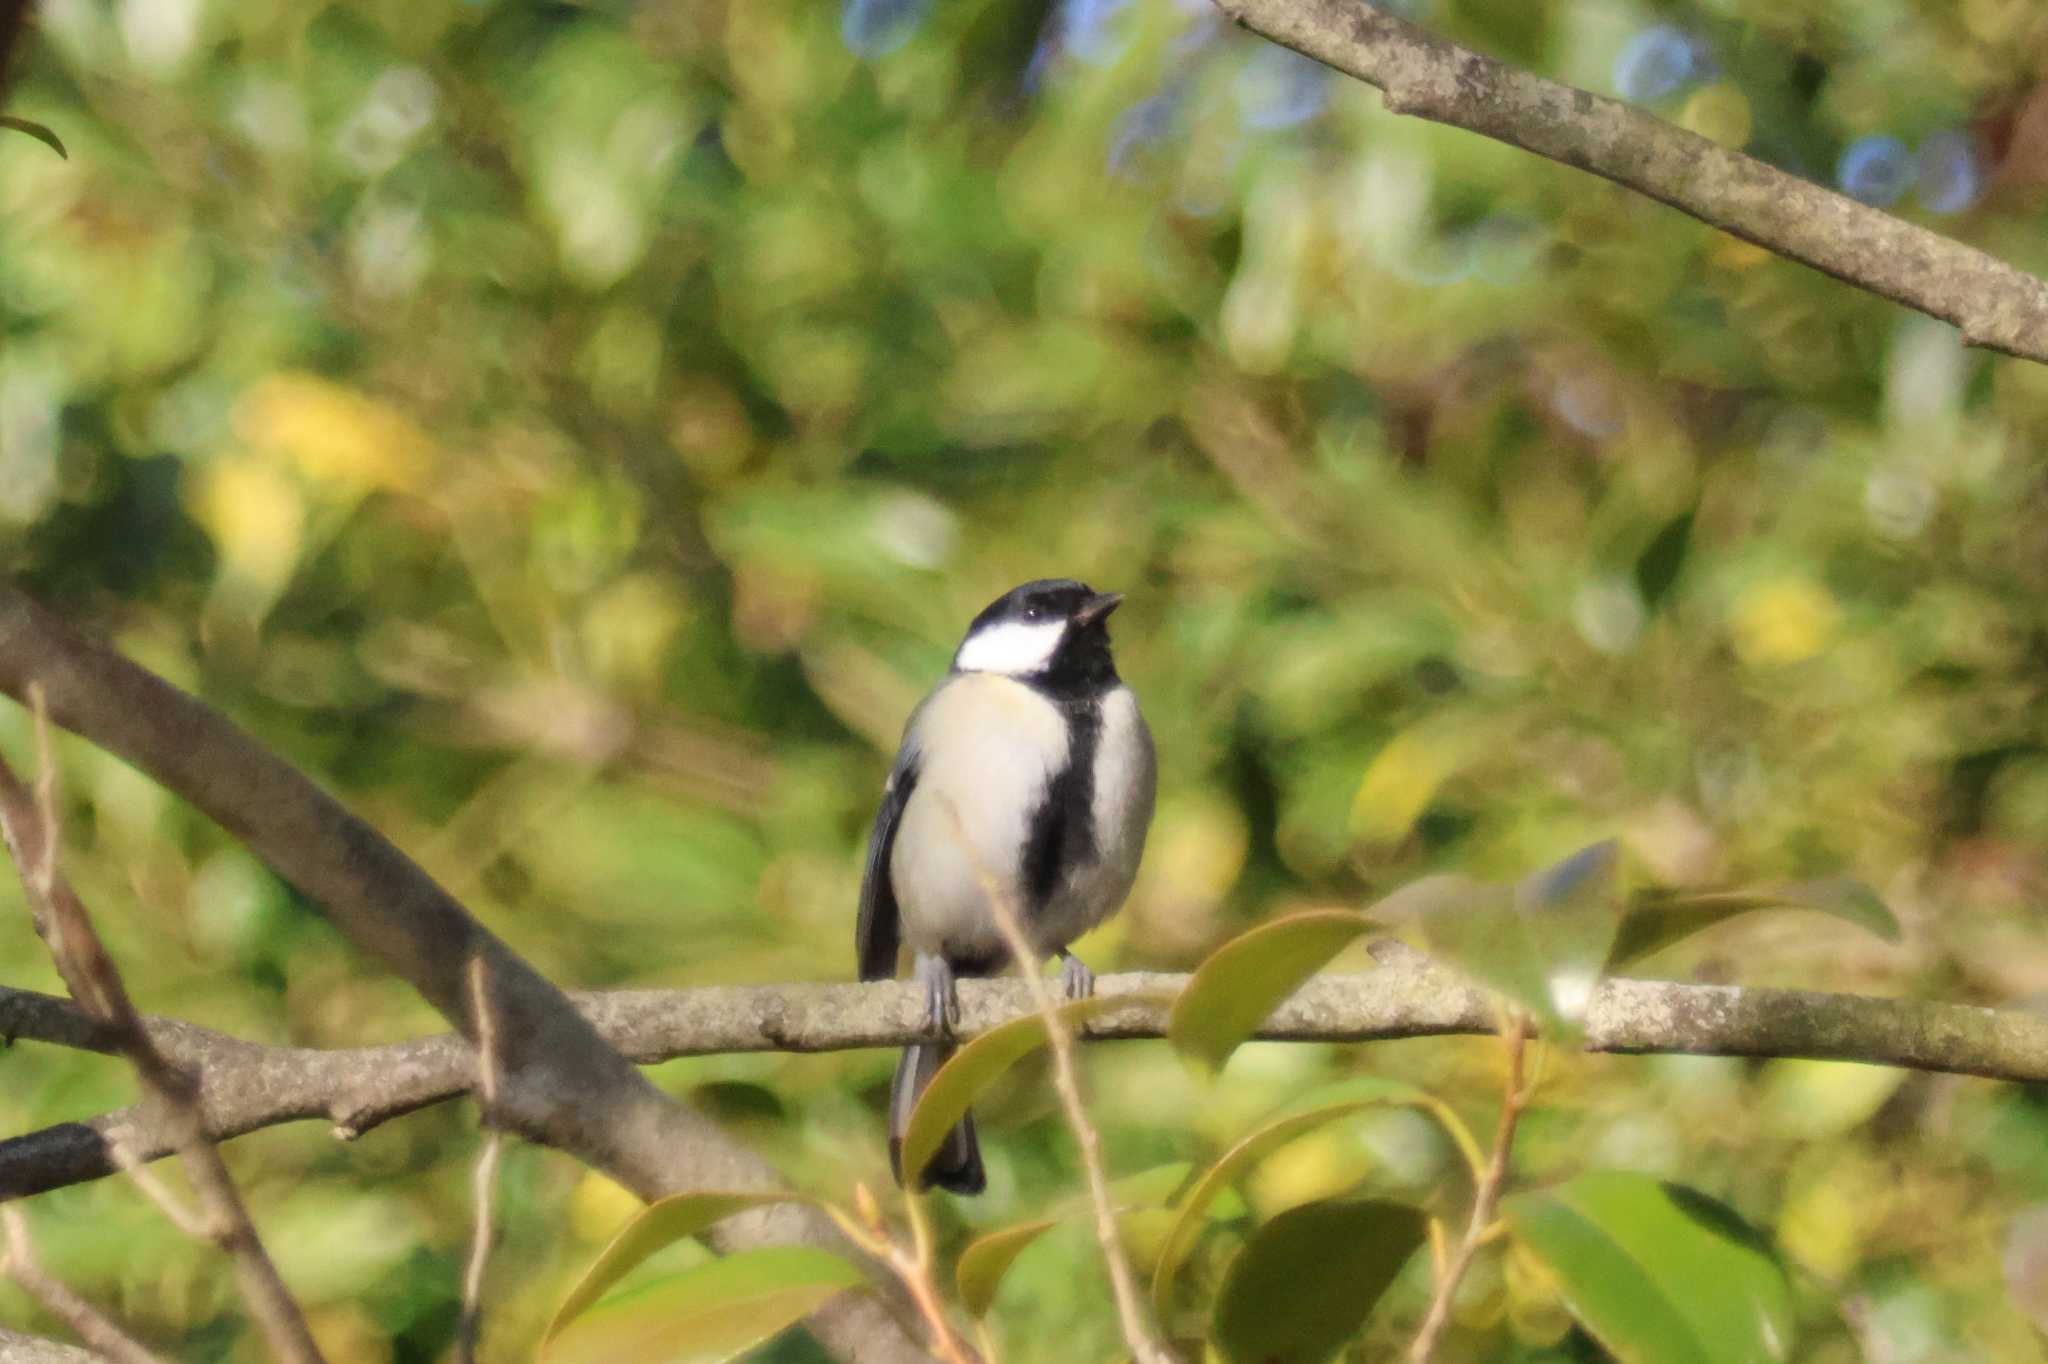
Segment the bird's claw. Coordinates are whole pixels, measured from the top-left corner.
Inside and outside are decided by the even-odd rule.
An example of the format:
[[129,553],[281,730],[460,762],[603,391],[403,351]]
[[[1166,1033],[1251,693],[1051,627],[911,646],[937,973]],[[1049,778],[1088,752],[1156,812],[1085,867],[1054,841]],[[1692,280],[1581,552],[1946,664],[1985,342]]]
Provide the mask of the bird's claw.
[[934,955],[919,955],[916,962],[916,975],[925,990],[926,1027],[935,1040],[951,1037],[961,1020],[954,972],[944,958]]
[[1060,954],[1060,974],[1063,990],[1068,1000],[1079,1000],[1092,997],[1095,986],[1095,974],[1082,960],[1070,952],[1062,950]]

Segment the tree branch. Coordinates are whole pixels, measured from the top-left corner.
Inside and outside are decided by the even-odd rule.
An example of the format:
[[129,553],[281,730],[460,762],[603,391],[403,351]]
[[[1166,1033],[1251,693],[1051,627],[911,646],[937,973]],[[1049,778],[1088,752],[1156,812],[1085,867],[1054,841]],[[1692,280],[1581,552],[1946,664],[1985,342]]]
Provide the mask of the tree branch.
[[[33,796],[0,759],[0,835],[14,859],[37,925],[76,1003],[104,1026],[130,1064],[185,1166],[205,1214],[187,1229],[210,1240],[233,1259],[244,1298],[274,1356],[287,1364],[325,1364],[299,1306],[280,1277],[213,1142],[208,1138],[196,1100],[198,1086],[191,1071],[169,1062],[154,1045],[85,909],[58,869],[59,823],[55,793],[56,772],[41,704],[35,707],[39,775]],[[186,1221],[183,1206],[138,1168],[140,1187],[176,1221]],[[118,1145],[111,1153],[117,1160],[134,1158]]]
[[1517,1014],[1509,1022],[1504,1037],[1508,1055],[1502,1103],[1492,1153],[1476,1182],[1473,1205],[1464,1239],[1439,1275],[1434,1295],[1409,1352],[1410,1364],[1429,1364],[1450,1321],[1459,1285],[1469,1269],[1492,1224],[1506,1180],[1516,1128],[1531,1094],[1524,1080],[1524,1060],[1529,1033],[1527,1019]]
[[67,1325],[94,1353],[93,1357],[119,1364],[163,1364],[159,1357],[131,1337],[60,1281],[48,1276],[34,1256],[24,1218],[16,1208],[0,1207],[0,1225],[4,1225],[6,1245],[0,1253],[0,1269],[49,1312]]
[[[1964,1005],[1805,991],[1684,984],[1617,978],[1600,985],[1585,1017],[1588,1050],[1847,1060],[2029,1083],[2048,1082],[2048,1015]],[[209,1132],[219,1140],[297,1119],[328,1118],[348,1135],[468,1090],[477,1068],[468,1045],[447,1035],[378,1047],[330,1051],[258,1046],[182,1022],[151,1019],[151,1038],[176,1062],[200,1066]],[[576,1006],[618,1051],[643,1065],[693,1055],[784,1050],[802,1052],[900,1046],[925,1037],[922,994],[912,982],[881,982],[581,993]],[[1497,1007],[1486,993],[1410,952],[1381,949],[1388,959],[1372,973],[1318,976],[1282,1005],[1257,1034],[1267,1040],[1356,1042],[1497,1031]],[[0,1141],[0,1201],[112,1174],[106,1141],[117,1134],[140,1159],[164,1154],[166,1136],[143,1111],[129,1109]],[[62,999],[0,987],[0,1035],[104,1051],[90,1024]],[[1023,981],[961,981],[962,1035],[977,1034],[1033,1010]],[[1163,1037],[1166,1008],[1138,1001],[1090,1020],[1080,1035],[1099,1039]],[[1111,996],[1171,995],[1187,983],[1182,975],[1140,973],[1099,977],[1096,993]]]
[[1383,90],[1388,110],[1459,127],[1595,174],[1672,206],[1708,224],[1959,328],[1968,344],[2048,363],[2048,284],[1989,255],[1727,148],[1627,104],[1536,76],[1445,40],[1362,0],[1214,0],[1238,24]]
[[[661,1093],[605,1041],[557,988],[486,929],[409,857],[302,774],[216,711],[65,624],[19,591],[0,584],[0,691],[21,701],[40,686],[52,720],[141,769],[237,836],[275,872],[320,906],[344,936],[413,985],[460,1032],[476,1027],[466,986],[469,961],[483,961],[502,1065],[501,1121],[521,1135],[570,1153],[647,1199],[694,1188],[764,1188],[781,1183],[773,1169],[700,1116]],[[930,1360],[903,1325],[911,1310],[891,1280],[869,1295],[843,1294],[810,1319],[810,1326],[835,1354],[861,1360]],[[730,1247],[803,1242],[846,1249],[845,1240],[821,1213],[789,1204],[730,1219],[715,1238]],[[74,1152],[83,1133],[68,1132]]]
[[949,803],[947,807],[956,840],[970,862],[1034,1009],[1043,1020],[1053,1061],[1054,1086],[1072,1131],[1095,1216],[1095,1232],[1105,1262],[1120,1323],[1135,1364],[1175,1364],[1175,1356],[1158,1339],[1123,1244],[1096,1131],[1081,1093],[1072,1032],[1060,1015],[1052,993],[1041,972],[1042,954],[1032,945],[1015,902],[980,858],[960,821],[959,811]]
[[482,1319],[482,1292],[493,1236],[496,1178],[502,1147],[502,1132],[494,1125],[493,1112],[498,1101],[499,1069],[495,1046],[496,1026],[488,1010],[483,963],[479,959],[471,964],[471,989],[476,1017],[478,1065],[478,1110],[485,1136],[473,1177],[474,1223],[471,1250],[465,1275],[462,1307],[457,1329],[456,1364],[475,1364]]
[[11,1364],[105,1364],[106,1357],[85,1349],[0,1327],[0,1358]]

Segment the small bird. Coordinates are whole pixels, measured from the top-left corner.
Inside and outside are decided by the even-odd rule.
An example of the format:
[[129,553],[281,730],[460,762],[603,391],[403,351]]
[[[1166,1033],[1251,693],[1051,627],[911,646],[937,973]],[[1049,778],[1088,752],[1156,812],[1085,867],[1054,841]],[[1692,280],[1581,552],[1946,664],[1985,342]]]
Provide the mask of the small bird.
[[[1065,578],[1026,582],[999,597],[972,621],[945,678],[911,715],[884,791],[868,849],[856,934],[860,980],[892,979],[901,943],[911,946],[933,1040],[907,1047],[895,1073],[890,1100],[891,1159],[900,1184],[902,1141],[913,1105],[954,1046],[947,1040],[958,1017],[955,977],[996,975],[1011,958],[988,898],[990,885],[1005,898],[1035,948],[1061,957],[1063,987],[1075,999],[1093,992],[1093,974],[1066,946],[1119,909],[1135,878],[1153,811],[1157,770],[1152,740],[1135,698],[1116,673],[1105,620],[1124,598]],[[917,1180],[961,1194],[982,1192],[985,1175],[971,1114],[955,1127]]]

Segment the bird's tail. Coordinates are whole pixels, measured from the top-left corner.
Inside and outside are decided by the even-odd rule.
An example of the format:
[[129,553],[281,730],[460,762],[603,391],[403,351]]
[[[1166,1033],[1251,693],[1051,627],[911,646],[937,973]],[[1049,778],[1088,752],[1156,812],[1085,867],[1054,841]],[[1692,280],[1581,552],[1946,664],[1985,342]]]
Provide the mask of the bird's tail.
[[[934,1042],[912,1045],[903,1051],[890,1091],[890,1152],[892,1168],[899,1184],[905,1183],[901,1162],[901,1148],[913,1107],[941,1065],[956,1049],[951,1043]],[[952,1128],[921,1174],[918,1187],[938,1186],[957,1194],[972,1195],[984,1191],[986,1178],[971,1112]]]

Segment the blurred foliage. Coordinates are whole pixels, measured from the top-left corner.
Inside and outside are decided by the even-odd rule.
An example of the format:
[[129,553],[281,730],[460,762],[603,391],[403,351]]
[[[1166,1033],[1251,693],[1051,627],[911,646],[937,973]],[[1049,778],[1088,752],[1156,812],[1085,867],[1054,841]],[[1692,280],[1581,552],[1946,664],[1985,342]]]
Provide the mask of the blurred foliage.
[[[1283,909],[1352,908],[1429,872],[1507,880],[1610,834],[1640,883],[1684,888],[1850,876],[1874,885],[1906,926],[1898,948],[1814,915],[1743,917],[1650,959],[1646,971],[2017,1004],[2048,990],[2048,722],[2040,673],[2048,651],[2048,370],[1963,352],[1953,333],[1567,168],[1381,111],[1377,98],[1174,0],[516,3],[512,0],[45,0],[7,112],[53,130],[70,156],[0,128],[0,569],[230,714],[346,796],[555,979],[574,986],[846,978],[864,830],[901,723],[975,610],[1014,581],[1055,572],[1130,591],[1117,646],[1160,740],[1161,810],[1134,902],[1081,951],[1096,967],[1187,966],[1228,935]],[[1516,1155],[1532,1185],[1598,1168],[1679,1177],[1771,1234],[1795,1267],[1795,1359],[2042,1359],[2048,1293],[2048,1101],[2016,1087],[1786,1062],[1554,1057]],[[2037,272],[2047,270],[2048,89],[2037,82],[2048,17],[2029,0],[1408,0],[1400,9],[1444,33],[1888,203]],[[420,1034],[438,1023],[226,837],[109,757],[64,745],[73,873],[144,1007],[271,1041],[337,1046]],[[338,1361],[433,1360],[450,1344],[468,1216],[474,1111],[451,1104],[338,1146],[315,1124],[265,1131],[230,1148],[269,1239]],[[1292,1096],[1367,1070],[1428,1088],[1483,1126],[1499,1089],[1496,1047],[1446,1039],[1373,1047],[1246,1045],[1210,1083],[1157,1043],[1092,1048],[1087,1058],[1114,1176],[1214,1156]],[[119,1180],[31,1204],[49,1265],[184,1359],[258,1358],[219,1258],[191,1251]],[[881,1100],[894,1058],[880,1053],[694,1059],[656,1072],[819,1194],[887,1184]],[[1215,1287],[1254,1222],[1319,1197],[1457,1201],[1459,1156],[1430,1118],[1399,1108],[1322,1126],[1263,1160],[1185,1272]],[[632,1201],[550,1152],[510,1153],[486,1347],[517,1359]],[[1108,1358],[1117,1338],[1085,1229],[1063,1222],[1016,1256],[989,1319],[1012,1361]],[[1072,1147],[1038,1071],[983,1104],[991,1193],[941,1210],[945,1246],[1043,1214],[1075,1190]],[[1468,1280],[1448,1349],[1474,1359],[1597,1359],[1542,1263],[1495,1246]],[[129,1102],[131,1079],[112,1061],[26,1046],[0,1053],[0,1130],[18,1132]],[[56,987],[10,887],[0,892],[0,971],[12,985]],[[1377,1351],[1420,1310],[1410,1274],[1369,1329]],[[41,1321],[3,1288],[0,1321]],[[0,747],[29,751],[10,708]]]

